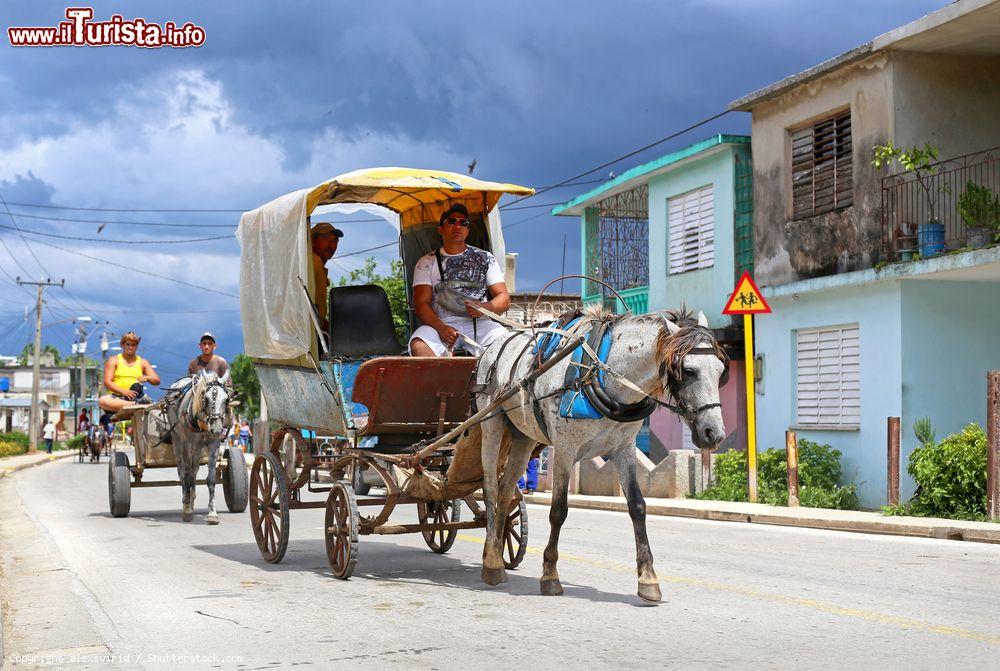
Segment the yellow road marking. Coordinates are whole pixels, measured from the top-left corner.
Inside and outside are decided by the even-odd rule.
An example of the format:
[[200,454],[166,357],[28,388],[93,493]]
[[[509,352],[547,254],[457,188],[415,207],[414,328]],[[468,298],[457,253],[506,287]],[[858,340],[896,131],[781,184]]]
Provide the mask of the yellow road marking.
[[[659,576],[660,582],[682,584],[711,590],[738,594],[749,598],[805,608],[834,615],[864,620],[909,629],[917,630],[982,642],[992,645],[1000,645],[1000,635],[993,635],[955,627],[925,622],[905,617],[840,606],[810,599],[793,597],[759,591],[739,586],[678,576]],[[636,567],[607,561],[566,554],[560,551],[558,560],[586,565],[632,575],[636,573]],[[483,545],[485,539],[460,533],[458,539]],[[544,551],[528,546],[527,553],[541,555]]]

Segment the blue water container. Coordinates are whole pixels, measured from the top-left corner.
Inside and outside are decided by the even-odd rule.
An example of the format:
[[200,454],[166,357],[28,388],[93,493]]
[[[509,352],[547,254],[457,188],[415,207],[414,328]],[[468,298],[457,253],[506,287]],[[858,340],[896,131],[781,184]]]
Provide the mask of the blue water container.
[[939,255],[944,252],[945,244],[945,228],[942,223],[933,223],[923,224],[918,226],[918,241],[921,258],[927,258]]

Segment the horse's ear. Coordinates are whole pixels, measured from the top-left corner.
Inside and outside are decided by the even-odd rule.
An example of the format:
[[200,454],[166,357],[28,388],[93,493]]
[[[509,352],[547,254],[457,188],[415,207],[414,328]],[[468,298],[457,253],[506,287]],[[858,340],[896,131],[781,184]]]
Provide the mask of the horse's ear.
[[670,335],[676,335],[680,331],[680,327],[673,322],[668,319],[664,319],[665,323]]
[[707,319],[703,312],[704,311],[699,311],[697,315],[697,322],[700,327],[708,328],[709,326]]
[[230,379],[230,374],[231,372],[228,368],[225,373],[219,378],[219,381],[224,384]]

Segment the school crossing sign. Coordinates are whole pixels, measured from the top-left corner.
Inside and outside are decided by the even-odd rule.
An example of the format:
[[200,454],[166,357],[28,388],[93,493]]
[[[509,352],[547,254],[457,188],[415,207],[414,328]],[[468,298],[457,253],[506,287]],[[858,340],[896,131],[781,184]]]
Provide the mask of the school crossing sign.
[[745,392],[746,396],[747,432],[748,501],[757,502],[757,452],[756,448],[755,365],[753,328],[755,315],[772,313],[770,307],[748,272],[744,271],[726,305],[723,314],[730,315],[743,315],[744,327]]
[[726,305],[723,314],[732,315],[742,314],[746,315],[771,313],[771,309],[748,272],[744,271]]

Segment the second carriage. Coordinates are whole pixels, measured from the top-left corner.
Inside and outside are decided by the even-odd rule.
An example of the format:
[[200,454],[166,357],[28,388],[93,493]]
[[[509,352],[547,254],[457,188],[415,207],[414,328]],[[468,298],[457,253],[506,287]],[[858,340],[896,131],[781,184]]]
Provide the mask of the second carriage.
[[[497,204],[503,194],[530,195],[534,190],[511,184],[492,183],[449,172],[400,168],[378,168],[347,173],[309,189],[290,193],[243,215],[238,234],[241,247],[241,305],[245,350],[254,362],[270,422],[283,428],[273,432],[269,448],[255,456],[250,478],[250,513],[253,532],[263,559],[280,563],[288,546],[291,510],[320,507],[325,510],[324,537],[332,574],[340,579],[351,577],[358,559],[359,536],[421,533],[429,548],[441,554],[450,550],[460,530],[486,527],[486,514],[473,495],[483,484],[478,428],[470,417],[470,383],[477,360],[471,356],[407,357],[400,336],[417,325],[411,306],[404,320],[396,319],[384,288],[374,285],[332,287],[327,298],[328,327],[324,329],[313,307],[317,300],[311,267],[310,218],[325,212],[366,213],[397,227],[408,305],[412,306],[410,288],[415,261],[440,246],[436,225],[442,213],[457,202],[469,210],[469,244],[491,251],[498,260],[506,258]],[[518,495],[506,515],[504,532],[505,564],[512,569],[522,561],[527,547],[527,514],[523,499]],[[391,523],[390,515],[401,504],[415,504],[419,518],[416,524]],[[381,492],[360,495],[354,490],[366,471],[375,471]],[[334,443],[320,443],[315,434],[342,437]],[[424,458],[417,466],[409,457],[419,450]],[[471,519],[462,520],[462,502],[470,509]],[[440,441],[440,437],[455,434],[455,441]],[[440,445],[429,452],[425,446],[436,441]]]

